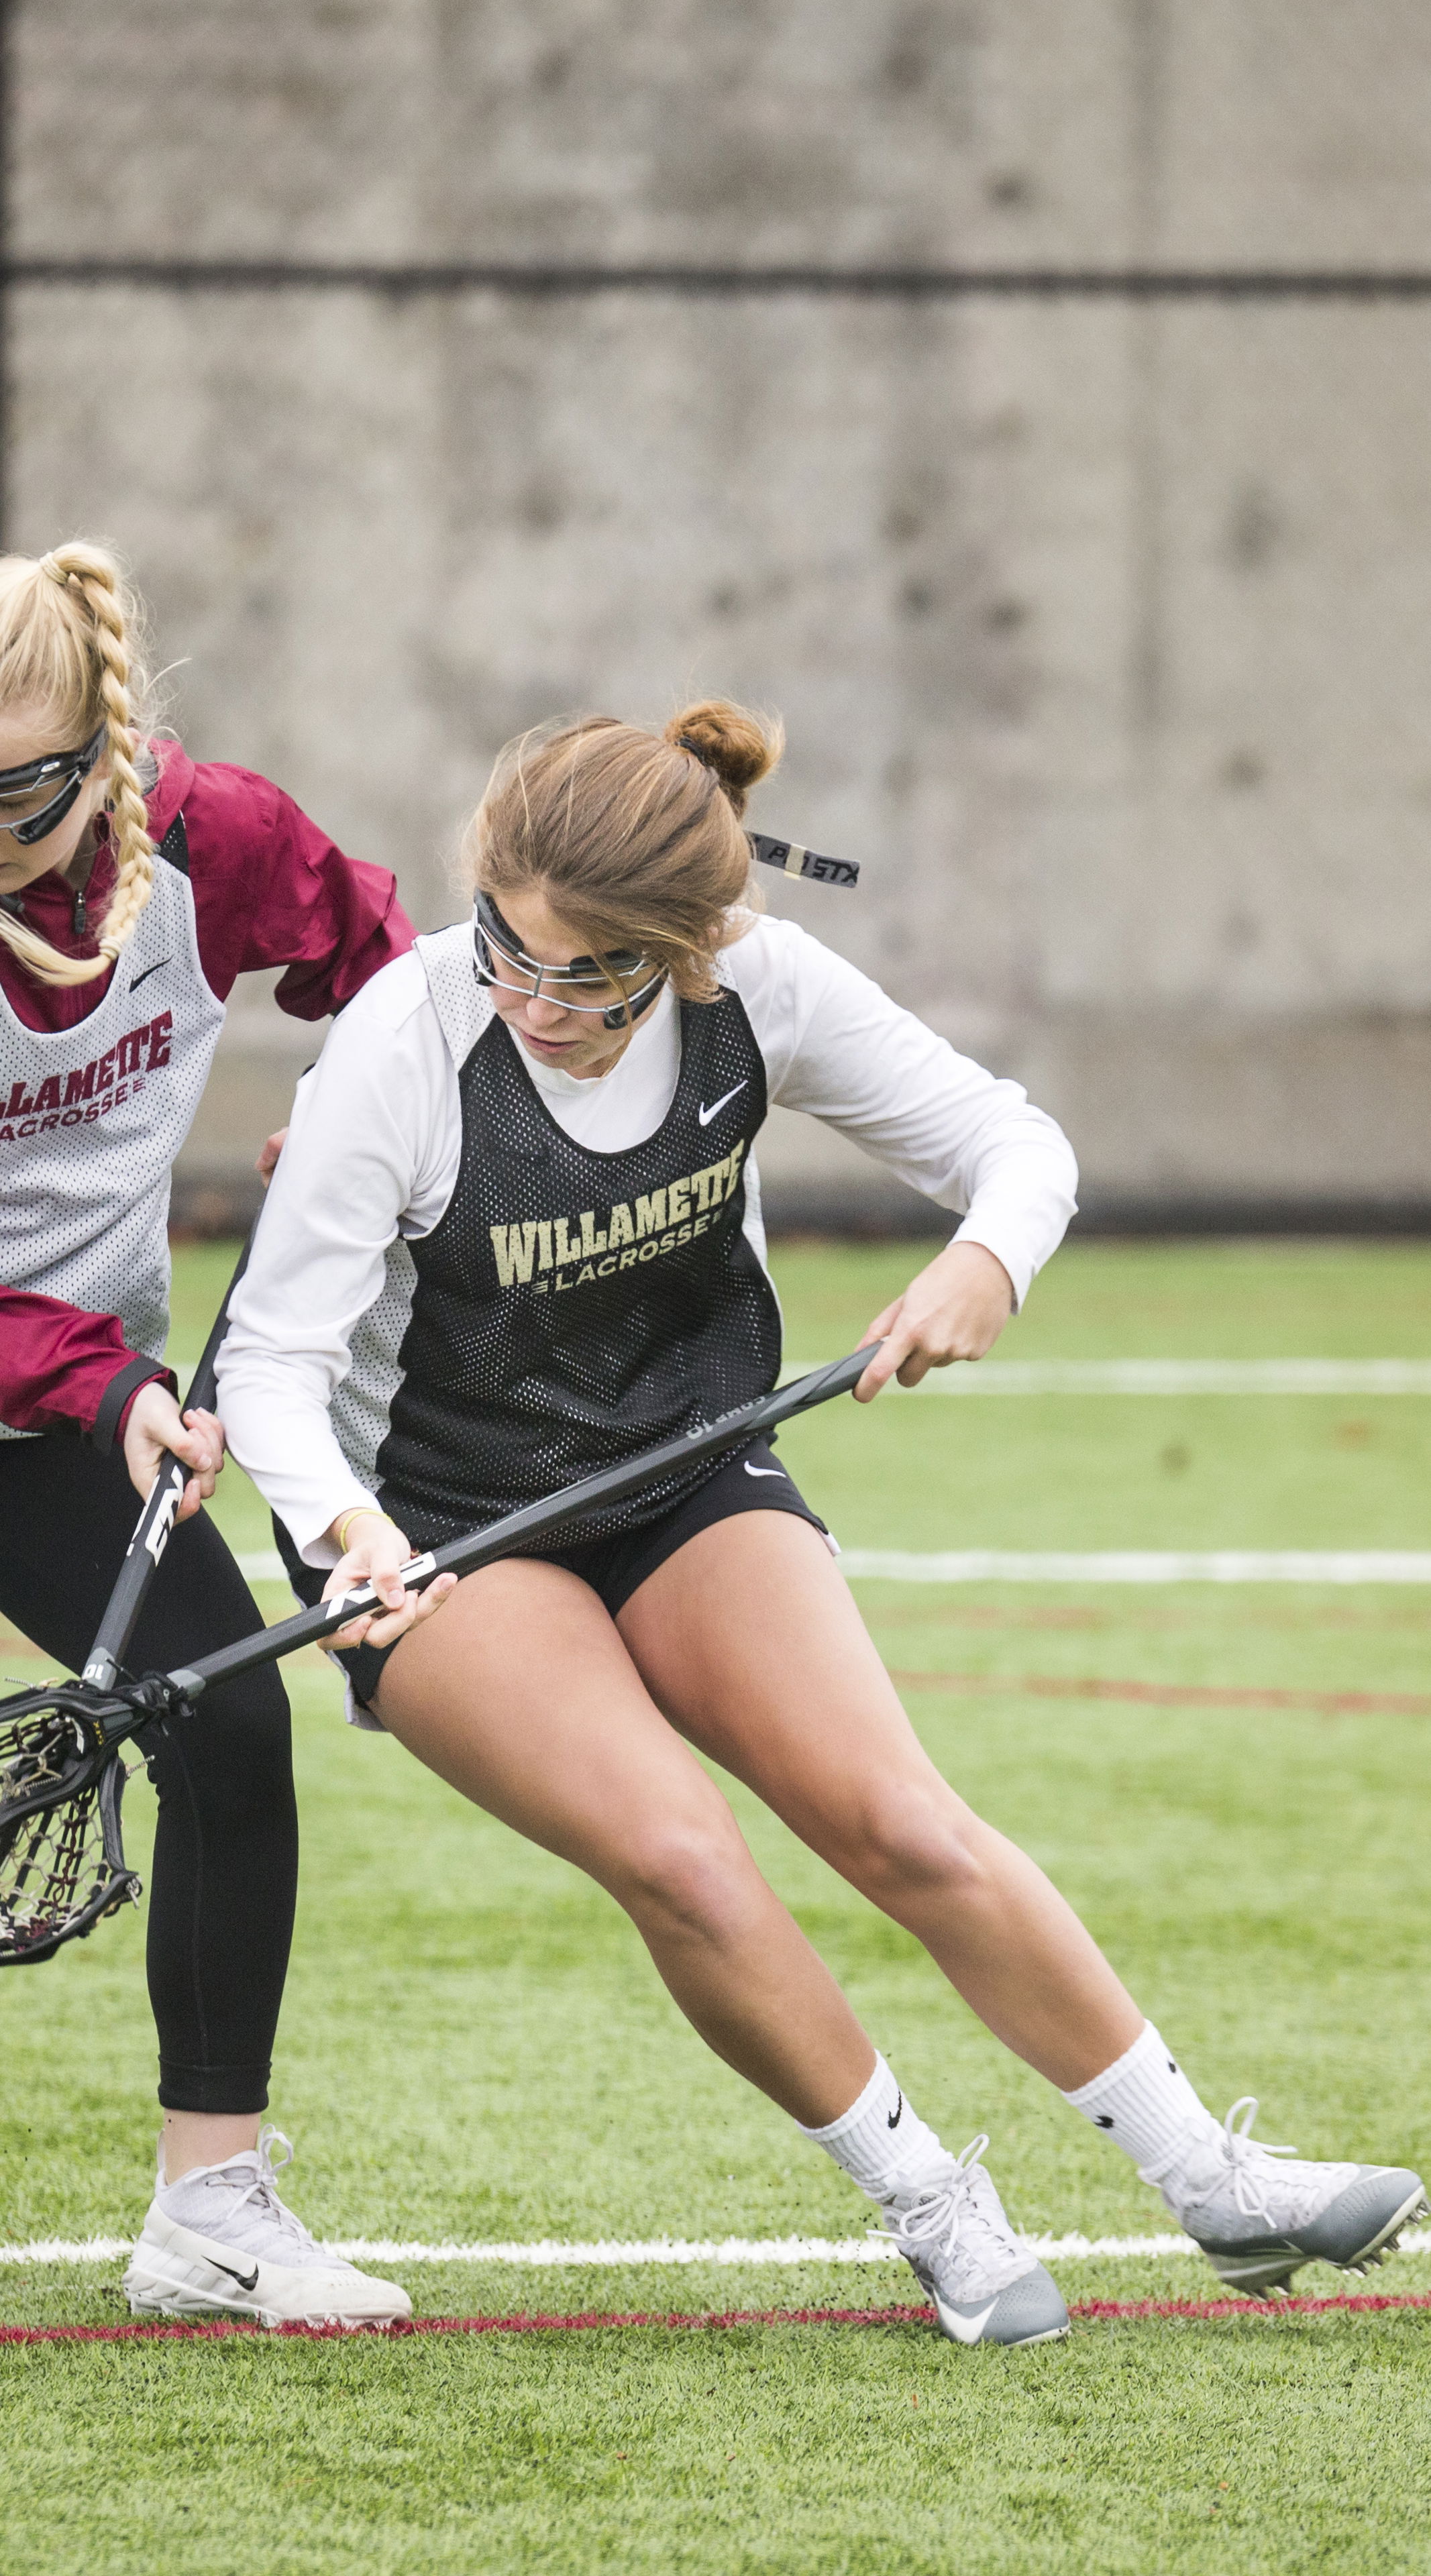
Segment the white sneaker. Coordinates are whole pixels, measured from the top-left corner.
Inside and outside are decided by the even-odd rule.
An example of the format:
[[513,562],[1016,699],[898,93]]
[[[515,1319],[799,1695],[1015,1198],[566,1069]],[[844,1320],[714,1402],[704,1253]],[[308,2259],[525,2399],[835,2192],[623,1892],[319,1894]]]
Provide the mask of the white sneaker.
[[1361,2272],[1393,2250],[1401,2227],[1427,2209],[1422,2179],[1411,2170],[1295,2159],[1295,2148],[1255,2141],[1249,2133],[1259,2105],[1250,2095],[1234,2103],[1222,2124],[1182,2142],[1174,2155],[1141,2170],[1143,2179],[1158,2186],[1165,2201],[1226,2283],[1257,2294],[1284,2287],[1302,2264],[1318,2260]]
[[[369,2276],[323,2251],[278,2195],[274,2174],[293,2160],[292,2144],[274,2125],[266,2124],[256,2146],[217,2165],[191,2170],[170,2186],[164,2182],[162,2141],[158,2185],[123,2282],[133,2314],[189,2315],[215,2311],[254,2317],[269,2327],[284,2322],[355,2324],[385,2323],[411,2316],[411,2300],[401,2287]],[[274,2145],[286,2151],[275,2161]]]
[[884,2225],[935,2305],[942,2333],[960,2344],[1022,2345],[1061,2337],[1069,2332],[1069,2316],[1061,2295],[1045,2268],[1014,2237],[991,2179],[979,2159],[990,2141],[983,2133],[949,2164],[948,2178],[911,2201],[885,2204]]

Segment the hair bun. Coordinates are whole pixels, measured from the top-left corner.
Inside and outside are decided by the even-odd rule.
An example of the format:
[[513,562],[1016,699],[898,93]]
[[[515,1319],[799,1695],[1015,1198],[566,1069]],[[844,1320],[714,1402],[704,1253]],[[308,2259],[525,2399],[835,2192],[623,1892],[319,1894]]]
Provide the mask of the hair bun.
[[784,748],[784,730],[778,718],[764,718],[730,701],[713,700],[698,702],[671,719],[663,731],[666,742],[689,751],[715,775],[738,815],[743,812],[748,791],[777,766]]

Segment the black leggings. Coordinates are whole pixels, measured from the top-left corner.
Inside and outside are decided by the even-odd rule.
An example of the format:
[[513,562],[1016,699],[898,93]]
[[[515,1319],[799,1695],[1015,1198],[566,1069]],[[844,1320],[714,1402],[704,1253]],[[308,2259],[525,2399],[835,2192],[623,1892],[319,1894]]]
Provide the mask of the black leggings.
[[[147,1983],[159,2036],[161,2104],[194,2112],[245,2113],[265,2108],[271,2054],[287,1967],[296,1898],[298,1845],[287,1697],[271,1667],[213,1689],[190,1720],[153,1721],[138,1739],[159,1801],[147,1930]],[[0,1610],[48,1655],[77,1671],[86,1659],[140,1504],[120,1456],[100,1456],[76,1439],[49,1435],[0,1441]],[[170,1669],[253,1632],[263,1620],[218,1531],[202,1513],[174,1530],[126,1659],[132,1670]]]

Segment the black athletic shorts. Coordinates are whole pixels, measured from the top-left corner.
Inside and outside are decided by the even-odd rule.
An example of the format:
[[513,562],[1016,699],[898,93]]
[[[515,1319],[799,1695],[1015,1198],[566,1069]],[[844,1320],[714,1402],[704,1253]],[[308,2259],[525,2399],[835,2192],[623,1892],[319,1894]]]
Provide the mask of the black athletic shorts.
[[[778,1510],[804,1519],[828,1538],[827,1529],[774,1456],[772,1443],[761,1439],[722,1464],[703,1484],[663,1515],[632,1530],[592,1542],[520,1550],[569,1569],[590,1586],[613,1617],[656,1570],[702,1529],[751,1510]],[[360,1705],[370,1704],[379,1686],[383,1668],[400,1640],[384,1648],[361,1646],[338,1653]],[[299,1599],[312,1604],[321,1598],[326,1574],[301,1562],[283,1525],[274,1519],[275,1535]]]

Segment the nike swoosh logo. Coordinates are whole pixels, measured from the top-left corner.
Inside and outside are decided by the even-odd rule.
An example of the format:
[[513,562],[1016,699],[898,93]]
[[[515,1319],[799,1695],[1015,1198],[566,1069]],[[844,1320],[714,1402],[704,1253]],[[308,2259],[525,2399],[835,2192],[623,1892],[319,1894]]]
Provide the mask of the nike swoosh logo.
[[708,1107],[702,1104],[698,1108],[698,1122],[703,1127],[708,1125],[718,1112],[748,1086],[748,1077],[740,1082],[713,1104]]
[[891,2114],[887,2115],[887,2126],[892,2130],[897,2127],[902,2116],[903,2103],[902,2090],[899,2094],[896,2110]]
[[131,994],[150,976],[172,961],[167,957],[141,971],[141,973],[133,978],[128,989]]
[[997,2303],[997,2297],[974,2315],[968,2316],[941,2301],[936,2301],[942,2323],[949,2334],[960,2343],[971,2346],[978,2343]]
[[[777,1469],[763,1469],[756,1466],[747,1461],[745,1465],[745,1472],[753,1477],[783,1477],[785,1471]],[[895,2125],[892,2120],[890,2126]]]
[[210,2256],[211,2267],[224,2273],[246,2292],[251,2292],[256,2288],[259,2277],[259,2265],[255,2264],[250,2274],[245,2275]]

